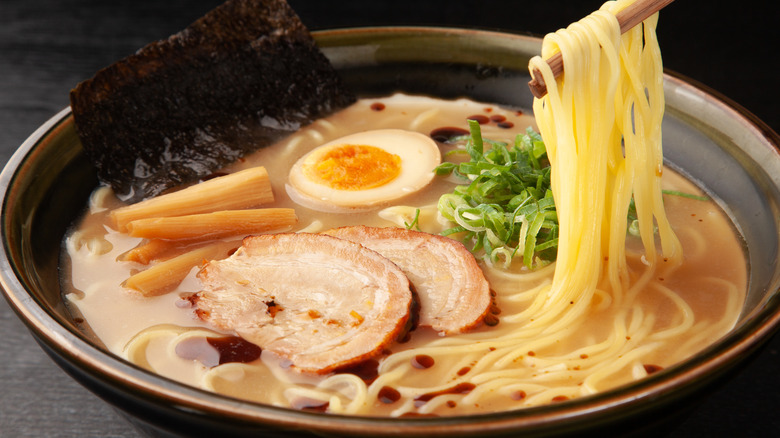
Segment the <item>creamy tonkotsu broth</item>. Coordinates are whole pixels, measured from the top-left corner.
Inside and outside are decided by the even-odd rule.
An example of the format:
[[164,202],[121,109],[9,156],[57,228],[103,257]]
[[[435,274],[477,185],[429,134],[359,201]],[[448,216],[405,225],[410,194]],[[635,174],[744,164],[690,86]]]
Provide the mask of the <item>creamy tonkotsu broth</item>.
[[[684,250],[684,263],[678,268],[661,265],[650,278],[642,276],[646,267],[639,238],[629,237],[627,255],[631,288],[617,298],[604,281],[598,287],[584,316],[560,330],[528,329],[528,309],[537,293],[552,282],[554,263],[532,272],[518,262],[506,269],[479,262],[496,296],[498,325],[483,325],[469,332],[444,337],[424,326],[412,331],[407,342],[393,342],[385,353],[348,372],[318,376],[297,372],[264,350],[257,359],[245,362],[259,352],[245,345],[233,350],[233,360],[219,365],[223,345],[234,333],[219,333],[196,317],[186,297],[200,290],[196,267],[174,291],[148,298],[122,285],[132,273],[146,268],[136,262],[119,261],[120,256],[143,241],[112,230],[106,213],[121,204],[105,187],[96,189],[84,218],[66,238],[62,281],[67,304],[109,351],[162,376],[229,396],[277,406],[318,410],[338,414],[393,416],[422,414],[453,415],[511,410],[586,396],[640,379],[660,369],[674,365],[706,347],[733,327],[743,304],[746,282],[746,264],[740,241],[729,220],[714,202],[665,195],[666,211]],[[293,207],[300,221],[292,231],[315,232],[346,225],[402,226],[413,221],[418,208],[420,230],[435,234],[450,226],[437,216],[436,203],[441,195],[451,191],[456,182],[452,177],[437,177],[423,189],[386,206],[363,211],[322,212],[294,203],[285,187],[291,166],[306,152],[333,139],[361,131],[390,128],[414,131],[427,135],[440,128],[467,128],[466,118],[484,115],[483,138],[510,142],[533,123],[533,117],[522,112],[467,100],[448,101],[424,97],[398,95],[361,100],[348,108],[311,125],[227,169],[231,172],[263,165],[270,175],[275,201],[269,207]],[[663,173],[663,188],[701,196],[701,189],[668,168]],[[439,144],[442,154],[458,146]]]

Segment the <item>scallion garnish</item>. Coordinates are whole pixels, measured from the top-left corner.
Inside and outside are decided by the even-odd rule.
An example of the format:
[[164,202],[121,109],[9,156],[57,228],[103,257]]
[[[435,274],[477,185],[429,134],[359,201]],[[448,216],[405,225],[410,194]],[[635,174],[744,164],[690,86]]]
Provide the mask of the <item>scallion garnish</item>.
[[[628,233],[634,236],[640,236],[638,218],[634,198],[632,197],[630,201],[627,215],[628,225]],[[673,190],[662,190],[662,194],[666,195],[683,197],[684,198],[700,201],[709,201],[710,197],[692,194]],[[654,225],[654,233],[658,228]]]
[[416,229],[414,230],[420,231],[419,226],[419,220],[420,210],[418,207],[415,211],[415,215],[411,223],[404,221],[405,228],[409,230]]
[[539,134],[528,128],[525,134],[517,136],[512,146],[482,138],[479,122],[469,120],[470,135],[464,148],[471,160],[457,164],[446,162],[437,167],[436,172],[440,176],[453,173],[469,181],[469,184],[456,186],[453,192],[440,197],[438,207],[440,214],[458,226],[443,231],[443,236],[462,233],[461,240],[472,245],[472,251],[476,253],[483,251],[487,260],[509,266],[516,255],[522,255],[523,263],[530,268],[553,262],[557,252],[558,222],[550,185],[550,169],[546,162],[546,150]]

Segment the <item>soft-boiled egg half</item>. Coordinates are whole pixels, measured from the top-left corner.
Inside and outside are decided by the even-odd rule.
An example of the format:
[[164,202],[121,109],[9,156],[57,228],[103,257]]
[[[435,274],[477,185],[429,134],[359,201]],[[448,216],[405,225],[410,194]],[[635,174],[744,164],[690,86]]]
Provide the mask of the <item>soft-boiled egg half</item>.
[[293,166],[289,175],[288,193],[295,202],[313,209],[331,212],[379,207],[415,192],[429,184],[434,176],[433,169],[441,163],[441,154],[436,142],[425,134],[397,129],[382,129],[351,134],[319,146],[299,159]]

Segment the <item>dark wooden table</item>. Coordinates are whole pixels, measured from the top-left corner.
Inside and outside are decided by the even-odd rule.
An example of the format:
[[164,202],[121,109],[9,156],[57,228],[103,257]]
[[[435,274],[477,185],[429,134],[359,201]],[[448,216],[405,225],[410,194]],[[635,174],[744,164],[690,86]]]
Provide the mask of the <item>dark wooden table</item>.
[[[215,0],[0,0],[0,162],[5,163],[12,153],[35,128],[68,104],[68,92],[76,83],[149,42],[173,34],[221,2]],[[777,63],[776,45],[780,40],[773,14],[733,2],[701,2],[681,0],[670,5],[662,16],[659,32],[666,67],[708,85],[747,108],[779,132],[777,77],[771,66]],[[0,298],[0,437],[76,436],[83,437],[132,437],[140,434],[112,408],[70,379],[47,358],[5,302]],[[597,8],[602,1],[444,0],[307,0],[289,0],[310,29],[367,25],[426,24],[526,31],[541,34],[560,28]],[[753,362],[721,388],[717,389],[671,436],[776,436],[780,430],[780,357],[780,336],[776,336]]]

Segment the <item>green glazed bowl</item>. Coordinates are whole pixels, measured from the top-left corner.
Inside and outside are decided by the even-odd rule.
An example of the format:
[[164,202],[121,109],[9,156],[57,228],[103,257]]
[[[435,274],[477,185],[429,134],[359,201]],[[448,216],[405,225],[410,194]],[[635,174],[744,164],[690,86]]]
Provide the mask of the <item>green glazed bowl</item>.
[[[667,109],[663,127],[666,162],[709,189],[743,234],[750,265],[748,295],[738,324],[728,335],[681,364],[663,370],[639,382],[596,395],[541,407],[493,414],[440,418],[377,418],[342,416],[298,411],[240,401],[189,387],[144,371],[111,354],[76,327],[61,300],[58,271],[60,247],[65,230],[81,212],[97,179],[81,148],[69,109],[63,110],[36,131],[20,147],[0,175],[2,206],[0,278],[7,299],[42,347],[72,377],[126,414],[142,431],[161,436],[186,435],[379,436],[545,436],[575,434],[638,435],[663,431],[709,390],[745,362],[780,326],[780,263],[778,256],[780,229],[780,159],[778,135],[746,111],[718,95],[668,72],[665,79]],[[398,91],[447,98],[465,97],[497,104],[530,108],[532,97],[527,87],[529,58],[540,52],[541,40],[529,36],[471,30],[436,28],[365,28],[315,32],[317,41],[351,87],[361,96],[380,96]]]

